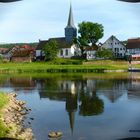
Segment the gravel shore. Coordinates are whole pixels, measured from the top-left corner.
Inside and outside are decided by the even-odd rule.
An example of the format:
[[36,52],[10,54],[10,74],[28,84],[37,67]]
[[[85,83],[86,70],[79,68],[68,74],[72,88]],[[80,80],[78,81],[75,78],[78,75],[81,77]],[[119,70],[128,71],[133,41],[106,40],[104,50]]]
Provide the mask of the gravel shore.
[[31,128],[27,128],[24,126],[24,122],[27,116],[27,114],[29,114],[31,110],[32,109],[28,109],[25,105],[26,103],[22,101],[17,100],[16,98],[17,94],[13,93],[9,93],[11,94],[7,94],[8,98],[9,98],[9,102],[7,106],[2,110],[3,114],[1,120],[3,121],[5,125],[9,130],[7,133],[7,137],[12,138],[14,138],[24,140],[31,140],[35,139],[33,137],[32,129]]

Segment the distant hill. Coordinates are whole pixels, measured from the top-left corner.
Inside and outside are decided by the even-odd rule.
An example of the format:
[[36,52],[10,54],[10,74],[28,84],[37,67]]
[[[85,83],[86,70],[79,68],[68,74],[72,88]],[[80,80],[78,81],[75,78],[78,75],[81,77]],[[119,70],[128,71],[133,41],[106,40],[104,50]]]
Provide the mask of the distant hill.
[[37,47],[38,43],[34,42],[36,43],[14,43],[4,44],[0,44],[0,48],[12,48],[16,46],[16,45],[19,46],[25,45],[29,45],[33,47]]

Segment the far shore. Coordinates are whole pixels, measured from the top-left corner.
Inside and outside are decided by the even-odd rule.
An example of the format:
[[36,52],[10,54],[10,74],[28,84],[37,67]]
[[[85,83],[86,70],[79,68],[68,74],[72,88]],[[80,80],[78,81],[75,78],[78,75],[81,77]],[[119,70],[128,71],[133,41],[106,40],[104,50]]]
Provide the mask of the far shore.
[[[0,63],[0,73],[87,73],[110,72],[127,72],[129,67],[129,65],[127,61],[118,61],[106,60],[88,61],[86,62],[85,60],[84,62],[79,60],[65,60],[61,61],[43,62],[10,62]],[[135,61],[133,62],[132,63],[132,67],[136,68],[140,68],[140,63],[139,61]]]

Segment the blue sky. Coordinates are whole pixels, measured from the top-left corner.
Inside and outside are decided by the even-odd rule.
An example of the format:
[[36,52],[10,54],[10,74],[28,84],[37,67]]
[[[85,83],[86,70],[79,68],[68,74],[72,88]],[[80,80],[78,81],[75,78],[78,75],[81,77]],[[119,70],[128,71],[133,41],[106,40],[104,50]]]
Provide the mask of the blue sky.
[[[6,43],[23,42],[36,42],[40,39],[45,40],[52,37],[59,37],[64,36],[64,28],[67,23],[69,10],[70,2],[69,0],[25,0],[13,3],[4,4],[0,3],[0,42]],[[120,40],[124,40],[135,37],[140,37],[140,15],[139,17],[140,9],[140,4],[133,4],[121,2],[114,0],[89,0],[91,1],[83,0],[73,0],[72,2],[74,17],[76,27],[80,22],[85,21],[97,22],[103,24],[105,32],[104,37],[101,41],[104,42],[109,36],[114,35]]]

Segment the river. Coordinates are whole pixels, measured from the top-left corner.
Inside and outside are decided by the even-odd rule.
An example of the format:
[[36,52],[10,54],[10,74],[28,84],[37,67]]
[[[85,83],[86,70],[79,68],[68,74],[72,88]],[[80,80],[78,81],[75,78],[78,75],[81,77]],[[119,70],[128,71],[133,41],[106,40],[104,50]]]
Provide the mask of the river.
[[21,100],[26,101],[28,107],[32,109],[31,113],[29,115],[26,120],[25,125],[32,128],[34,135],[37,140],[48,140],[48,133],[51,131],[62,131],[63,135],[62,140],[116,140],[129,137],[140,137],[140,77],[138,73],[110,73],[108,74],[74,74],[76,75],[68,74],[67,75],[61,74],[43,74],[34,74],[0,75],[0,90],[10,92],[14,91],[18,94],[17,98]]

